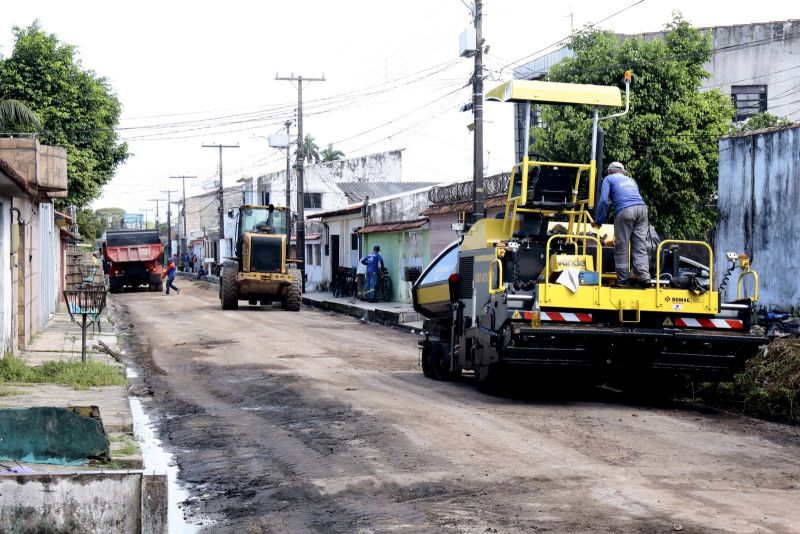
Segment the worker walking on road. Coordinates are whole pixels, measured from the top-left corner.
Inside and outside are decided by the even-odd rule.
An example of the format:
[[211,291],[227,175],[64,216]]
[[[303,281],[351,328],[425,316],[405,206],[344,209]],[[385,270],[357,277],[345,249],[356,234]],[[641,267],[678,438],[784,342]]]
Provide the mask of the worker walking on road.
[[[617,280],[617,285],[647,287],[650,283],[649,263],[646,246],[646,239],[649,227],[647,207],[641,196],[637,183],[625,173],[624,165],[619,162],[611,162],[608,167],[609,173],[603,181],[600,198],[596,209],[594,227],[598,228],[606,219],[609,209],[609,203],[613,204],[615,212],[614,231],[614,256]],[[629,248],[631,248],[630,259],[632,269],[629,269]]]
[[174,285],[174,280],[176,275],[177,269],[175,258],[171,258],[168,263],[167,267],[162,274],[162,281],[165,277],[167,281],[166,286],[166,295],[169,295],[170,288],[174,289],[177,294],[180,294],[180,289]]
[[380,246],[374,245],[373,252],[361,259],[361,263],[367,267],[367,300],[374,303],[376,300],[376,291],[378,272],[379,268],[384,268],[384,261],[380,254]]

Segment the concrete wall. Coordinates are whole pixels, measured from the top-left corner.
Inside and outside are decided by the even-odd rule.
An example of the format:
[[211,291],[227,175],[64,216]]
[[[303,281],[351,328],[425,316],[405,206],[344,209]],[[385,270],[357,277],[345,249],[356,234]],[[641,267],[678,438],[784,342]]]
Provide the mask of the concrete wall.
[[167,486],[166,475],[145,475],[140,472],[115,472],[93,473],[80,472],[75,474],[48,474],[0,475],[0,524],[3,532],[101,532],[126,534],[143,533],[154,534],[167,532]]
[[[322,193],[322,207],[318,209],[305,209],[306,215],[318,212],[340,209],[347,205],[347,198],[335,184],[339,182],[396,182],[402,180],[402,151],[398,150],[313,165],[306,167],[304,177],[304,192]],[[286,186],[286,174],[283,170],[258,177],[256,190],[269,192],[272,204],[284,206],[285,202]],[[290,188],[292,211],[297,211],[296,178],[294,171],[291,171]]]
[[429,207],[430,203],[428,199],[429,186],[421,189],[406,192],[388,197],[383,197],[370,202],[369,209],[369,224],[376,224],[414,220],[421,218],[420,213]]
[[0,157],[9,163],[34,189],[39,187],[49,190],[51,197],[65,197],[67,193],[67,173],[66,150],[60,147],[41,145],[38,140],[27,138],[0,138]]
[[[715,266],[718,280],[729,265],[724,256],[727,251],[745,252],[750,255],[753,267],[760,275],[759,305],[800,309],[800,288],[798,270],[800,263],[800,248],[796,245],[800,230],[800,122],[791,127],[720,139],[718,222],[714,244]],[[730,298],[736,298],[735,278],[728,286],[733,288],[729,293]]]

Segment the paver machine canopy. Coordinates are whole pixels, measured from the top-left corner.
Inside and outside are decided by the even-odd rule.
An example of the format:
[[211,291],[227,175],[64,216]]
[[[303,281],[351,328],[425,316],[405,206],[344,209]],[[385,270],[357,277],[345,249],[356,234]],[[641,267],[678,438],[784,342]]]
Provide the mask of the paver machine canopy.
[[289,213],[286,208],[270,206],[244,205],[228,213],[229,217],[236,220],[236,233],[235,256],[226,259],[223,265],[220,283],[220,298],[222,309],[237,309],[239,300],[246,300],[252,305],[280,302],[284,309],[295,311],[300,310],[302,285],[300,272],[288,258],[288,245]]

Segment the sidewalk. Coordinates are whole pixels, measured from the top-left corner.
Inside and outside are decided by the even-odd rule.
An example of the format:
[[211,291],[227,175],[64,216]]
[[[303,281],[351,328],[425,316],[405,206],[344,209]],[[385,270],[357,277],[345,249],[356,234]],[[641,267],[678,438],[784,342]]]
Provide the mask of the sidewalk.
[[303,303],[310,306],[347,315],[368,321],[416,332],[420,332],[423,328],[423,317],[414,310],[411,304],[396,302],[371,302],[345,297],[335,297],[329,292],[308,292],[303,294]]
[[[110,441],[112,462],[117,468],[142,469],[143,463],[138,444],[133,432],[133,418],[128,397],[127,385],[92,387],[80,390],[67,386],[51,384],[12,384],[8,395],[0,396],[0,408],[94,406],[99,408],[100,418]],[[81,359],[81,328],[72,322],[62,304],[61,310],[54,314],[44,328],[34,336],[26,349],[18,354],[29,366],[39,365],[46,361],[57,361]],[[100,321],[102,332],[92,332],[91,326],[87,334],[87,345],[88,349],[102,341],[119,354],[120,348],[119,343],[108,315],[104,312]],[[124,374],[126,367],[104,352],[87,350],[87,358],[120,368]],[[64,471],[65,467],[46,464],[29,464],[36,473]],[[70,471],[87,469],[97,470],[98,466],[70,467]]]

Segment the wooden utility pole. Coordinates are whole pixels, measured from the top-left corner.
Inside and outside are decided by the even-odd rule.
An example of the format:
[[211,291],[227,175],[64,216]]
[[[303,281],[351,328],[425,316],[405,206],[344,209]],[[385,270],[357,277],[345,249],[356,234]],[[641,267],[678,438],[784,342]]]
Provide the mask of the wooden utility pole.
[[290,77],[281,77],[276,74],[276,80],[283,81],[297,82],[296,86],[298,90],[298,104],[297,115],[298,129],[297,140],[298,146],[296,163],[297,177],[297,209],[296,234],[296,256],[300,263],[300,268],[302,275],[302,286],[304,290],[305,278],[305,259],[304,255],[305,249],[304,212],[304,168],[303,168],[305,156],[304,150],[303,127],[302,92],[304,82],[321,81],[325,81],[324,75],[320,78],[304,78],[300,75],[296,76],[292,73]]
[[224,197],[223,174],[223,149],[230,148],[239,148],[239,145],[203,144],[202,147],[211,148],[217,148],[219,151],[219,176],[218,199],[219,204],[218,208],[219,222],[219,240],[217,248],[217,256],[216,261],[220,266],[222,263],[222,249],[221,244],[224,238]]
[[473,185],[473,207],[472,221],[474,222],[484,217],[483,142],[483,67],[482,60],[483,50],[482,27],[482,0],[475,0],[474,9],[474,18],[476,45],[474,59],[473,90],[474,140]]
[[[290,177],[290,148],[291,144],[290,139],[290,133],[291,119],[285,122],[287,136],[286,159],[286,184],[285,199],[287,210],[287,215],[290,216],[291,214]],[[291,232],[290,226],[287,220],[287,239],[290,240]]]
[[186,179],[196,179],[198,176],[170,176],[171,179],[182,179],[182,208],[183,230],[183,239],[181,245],[181,253],[186,254],[188,251],[188,239],[186,219],[186,205],[185,182]]

